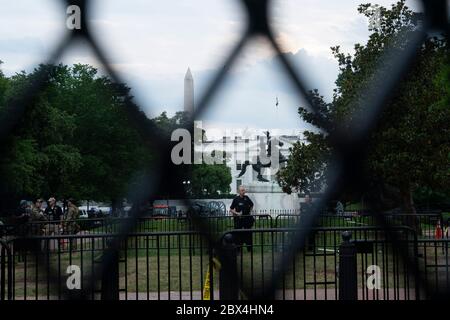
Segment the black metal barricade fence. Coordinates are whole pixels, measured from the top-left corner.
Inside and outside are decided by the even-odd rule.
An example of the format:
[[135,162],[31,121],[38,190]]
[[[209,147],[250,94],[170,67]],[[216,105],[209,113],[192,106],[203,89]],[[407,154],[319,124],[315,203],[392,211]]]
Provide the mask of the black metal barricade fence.
[[449,253],[450,241],[447,239],[419,239],[417,246],[419,255],[418,260],[419,267],[421,270],[425,270],[424,277],[426,280],[426,292],[429,292],[427,298],[434,298],[439,297],[439,295],[446,292],[450,289],[449,258]]
[[4,240],[0,238],[0,300],[13,300],[13,280],[12,282],[13,274],[13,264],[12,255],[8,243]]
[[[261,290],[265,294],[277,270],[276,262],[285,252],[298,230],[291,228],[261,228],[245,230],[230,230],[217,239],[217,245],[213,246],[198,232],[187,231],[165,232],[137,232],[129,235],[121,243],[113,271],[103,276],[89,277],[97,272],[95,267],[103,262],[105,249],[116,235],[110,234],[60,235],[16,238],[1,242],[1,299],[30,300],[54,300],[63,299],[69,290],[77,290],[77,282],[73,277],[79,276],[79,288],[90,288],[88,298],[94,300],[117,295],[118,300],[158,300],[245,299]],[[314,237],[308,237],[304,251],[291,260],[276,289],[274,298],[285,300],[334,300],[355,297],[360,300],[408,300],[428,298],[445,290],[450,286],[448,255],[449,240],[418,239],[414,231],[407,227],[393,227],[392,231],[398,235],[396,244],[402,247],[394,247],[389,233],[377,227],[350,227],[344,228],[320,227],[313,230]],[[423,296],[420,292],[416,277],[409,265],[401,257],[399,250],[407,250],[428,281],[428,296]],[[343,240],[343,232],[350,234]],[[242,241],[249,236],[250,243]]]
[[[111,289],[111,281],[117,280],[117,286],[119,299],[203,299],[202,290],[205,280],[205,273],[208,269],[212,258],[212,248],[207,241],[199,239],[201,235],[190,231],[169,233],[159,232],[151,233],[137,233],[130,235],[121,243],[117,263],[117,274],[96,275],[103,280],[92,283],[85,283],[95,278],[89,276],[97,271],[96,265],[103,263],[105,249],[117,235],[110,234],[44,236],[16,239],[11,239],[8,244],[11,251],[7,261],[14,261],[13,278],[7,278],[12,287],[12,296],[17,300],[27,299],[38,300],[54,300],[62,299],[67,289],[77,291],[76,287],[70,289],[68,268],[75,267],[79,273],[80,288],[90,287],[88,298],[93,300],[103,298],[111,292],[105,292],[104,285]],[[210,285],[214,289],[215,283],[211,273]],[[59,285],[55,287],[50,285],[53,280]],[[52,270],[57,272],[50,274]],[[211,291],[211,297],[215,296]]]
[[[381,214],[391,226],[407,226],[412,227],[418,231],[418,237],[425,238],[434,238],[436,235],[436,229],[438,226],[442,229],[443,237],[450,236],[444,233],[446,222],[444,221],[441,213],[422,213],[414,214],[396,213],[394,214]],[[317,226],[326,227],[369,227],[377,225],[377,219],[376,215],[364,215],[348,213],[341,215],[336,215],[322,214],[317,217]],[[275,217],[273,227],[292,227],[296,225],[302,217],[302,215],[281,214]]]
[[[381,229],[374,227],[353,227],[349,228],[313,228],[314,237],[306,241],[305,250],[291,261],[286,271],[282,276],[282,280],[276,291],[275,298],[280,299],[307,300],[335,300],[340,298],[339,293],[340,286],[349,284],[349,279],[339,279],[339,267],[342,241],[342,231],[351,229],[353,240],[352,244],[355,248],[354,258],[357,267],[353,275],[355,280],[355,297],[361,300],[407,300],[419,298],[414,276],[411,277],[409,268],[391,246],[393,242],[387,238],[387,234]],[[253,230],[253,244],[252,249],[247,251],[244,243],[242,247],[238,245],[238,267],[240,279],[247,279],[240,285],[253,295],[255,288],[264,288],[272,279],[276,262],[290,244],[293,235],[296,231],[291,228],[281,228],[269,230]],[[398,227],[396,231],[400,234],[401,241],[407,244],[408,250],[414,251],[417,240],[413,231],[408,228]],[[381,271],[377,287],[370,289],[367,284],[368,278],[368,269],[373,266]],[[237,237],[246,232],[240,230],[230,232]]]
[[[316,105],[310,100],[302,73],[295,70],[280,48],[279,44],[276,40],[274,28],[270,22],[270,5],[273,1],[265,0],[241,0],[242,8],[247,14],[247,25],[240,39],[230,53],[202,96],[187,128],[192,131],[192,122],[206,111],[213,97],[217,94],[229,71],[250,41],[256,37],[264,37],[276,53],[284,74],[291,81],[300,97],[306,99],[306,108],[320,118],[317,121],[330,136],[333,164],[330,168],[326,191],[318,202],[317,208],[309,218],[299,220],[295,236],[284,248],[284,253],[274,268],[272,280],[267,289],[267,296],[273,296],[297,253],[307,252],[304,246],[308,241],[308,232],[312,230],[312,235],[319,231],[311,229],[314,225],[315,216],[327,202],[343,188],[351,186],[357,188],[362,185],[363,178],[357,168],[362,168],[367,144],[366,139],[375,127],[387,101],[397,84],[408,72],[413,64],[418,51],[429,32],[439,31],[448,33],[449,25],[446,0],[421,1],[424,8],[423,21],[417,29],[406,36],[402,34],[398,35],[405,44],[401,51],[387,47],[380,58],[381,62],[370,81],[360,92],[366,99],[353,101],[356,112],[340,123],[331,123],[319,116]],[[157,150],[159,156],[155,161],[155,168],[151,168],[152,178],[129,192],[136,195],[136,204],[163,192],[169,181],[181,180],[174,171],[170,159],[170,142],[162,140],[157,128],[146,126],[139,115],[140,109],[130,100],[126,100],[124,110],[139,132],[143,136],[150,149]],[[123,83],[118,73],[113,70],[102,48],[92,34],[90,16],[92,9],[85,0],[62,1],[66,6],[78,4],[81,14],[81,29],[70,30],[47,61],[51,64],[58,60],[69,46],[82,40],[91,47],[95,55],[114,83]],[[36,75],[36,79],[26,89],[22,95],[7,102],[7,113],[0,119],[0,139],[8,137],[27,110],[33,106],[32,102],[46,85],[50,75],[47,69]],[[27,262],[23,267],[25,274],[30,263],[34,264],[36,277],[34,285],[38,288],[41,284],[38,270],[52,269],[50,276],[57,272],[57,277],[46,280],[48,291],[47,296],[50,297],[50,288],[60,288],[59,277],[61,270],[50,268],[51,251],[47,250],[47,257],[41,255],[41,245],[50,246],[49,240],[57,243],[57,250],[62,250],[60,242],[64,237],[71,240],[100,237],[100,234],[79,236],[55,236],[41,237],[40,241],[31,244],[34,259],[32,263],[26,253],[22,258]],[[117,254],[126,236],[134,230],[139,218],[139,212],[133,212],[131,221],[122,221],[117,233],[102,236],[112,241],[99,241],[105,243],[104,258],[99,268],[93,268],[89,278],[91,282],[101,281],[96,275],[99,271],[104,273],[117,258]],[[415,268],[416,257],[405,251],[399,253],[402,259],[422,282],[427,279],[425,274]],[[397,233],[391,232],[389,222],[381,216],[376,220],[396,246],[400,244]],[[95,290],[88,288],[75,297],[70,291],[57,292],[59,297],[82,299]],[[206,229],[209,248],[216,244],[215,233],[209,234]],[[203,231],[204,223],[199,219],[195,224],[195,230]],[[83,246],[83,242],[71,241],[69,245]],[[70,261],[73,257],[70,250],[66,258]],[[25,238],[22,246],[28,245]],[[27,297],[28,293],[22,292],[23,297]],[[146,189],[147,195],[139,191]],[[28,276],[23,275],[25,284]],[[370,205],[376,209],[376,202]],[[39,297],[38,289],[34,294]]]
[[[438,222],[445,238],[444,230],[446,223],[440,213],[420,213],[415,215],[399,213],[382,215],[389,222],[391,226],[408,226],[416,228],[419,232],[417,236],[425,238],[434,238]],[[193,229],[195,225],[193,218],[183,217],[142,217],[137,220],[135,231],[140,232],[157,232],[188,231]],[[318,216],[317,222],[317,226],[324,227],[366,227],[377,226],[376,215],[364,215],[347,213],[342,215],[338,215],[322,214]],[[63,233],[63,223],[56,221],[39,221],[19,224],[7,224],[2,227],[6,230],[5,234],[20,236],[33,234],[34,235],[55,235]],[[98,233],[112,233],[117,232],[121,224],[125,221],[131,221],[133,218],[104,217],[106,218],[91,218],[79,219],[75,221],[79,226],[81,230]],[[254,227],[259,228],[285,228],[294,227],[302,218],[303,214],[287,214],[283,213],[276,216],[265,214],[252,214],[255,220]],[[206,221],[206,224],[211,232],[218,233],[233,229],[235,225],[233,216],[201,216],[194,219]]]
[[[193,229],[195,225],[195,220],[203,221],[208,228],[209,232],[218,233],[233,229],[235,225],[235,218],[232,216],[203,216],[194,218],[182,217],[142,217],[138,219],[135,228],[135,232],[160,232],[183,231],[188,231]],[[37,221],[18,224],[5,225],[4,228],[8,230],[6,234],[18,236],[31,235],[55,235],[64,233],[63,222],[55,221]],[[99,233],[114,233],[118,231],[122,223],[134,220],[131,218],[124,218],[108,217],[106,218],[90,218],[73,220],[80,226],[81,231],[85,231]],[[252,216],[255,220],[254,227],[263,228],[269,228],[274,227],[273,216],[262,214],[253,214]]]
[[[134,232],[143,233],[168,232],[190,231],[195,225],[195,221],[186,217],[145,217],[138,219]],[[18,225],[4,226],[8,230],[6,239],[11,237],[46,236],[61,235],[65,234],[63,223],[52,221],[26,223]],[[109,218],[81,219],[75,221],[80,227],[80,235],[89,234],[112,234],[117,233],[121,224],[131,218]],[[364,227],[376,227],[376,222],[373,216],[350,216],[320,215],[318,220],[317,227],[348,228],[357,226]],[[280,215],[274,218],[268,215],[252,215],[254,221],[253,228],[263,229],[276,228],[292,228],[302,219],[302,215]],[[231,216],[205,216],[197,218],[208,222],[203,224],[207,227],[202,232],[207,232],[216,243],[222,234],[235,228],[236,217]],[[422,239],[435,239],[436,222],[440,220],[440,215],[420,214],[413,219],[417,222],[414,226],[418,227],[418,237]],[[411,215],[396,214],[386,216],[392,226],[411,226]],[[189,238],[181,237],[182,245],[188,245],[188,239],[194,245],[192,249],[195,253],[200,237]],[[49,248],[57,248],[56,241],[48,241]],[[334,238],[328,237],[325,241],[337,242]],[[358,233],[354,235],[355,239],[362,238]],[[176,249],[177,244],[172,241],[171,246]],[[128,243],[128,248],[132,248],[134,243]],[[315,232],[312,232],[308,239],[314,236]],[[447,236],[443,231],[443,237],[447,240]],[[144,240],[138,238],[138,242]]]

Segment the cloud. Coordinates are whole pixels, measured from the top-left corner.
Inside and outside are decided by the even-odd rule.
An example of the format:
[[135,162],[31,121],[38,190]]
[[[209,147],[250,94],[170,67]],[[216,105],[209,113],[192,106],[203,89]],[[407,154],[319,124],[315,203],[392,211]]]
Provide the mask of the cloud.
[[41,39],[33,37],[22,37],[20,38],[14,38],[0,39],[0,46],[2,55],[17,54],[33,54],[33,55],[41,53],[45,49]]
[[[221,90],[209,107],[208,111],[201,119],[218,123],[228,123],[233,127],[237,122],[241,126],[250,124],[262,128],[297,128],[306,126],[297,113],[298,107],[305,104],[303,97],[299,96],[291,81],[279,64],[277,57],[271,57],[244,69],[238,68],[230,73]],[[318,89],[325,96],[331,98],[338,70],[335,62],[327,58],[311,56],[304,49],[294,53],[285,54],[297,69],[308,81],[309,85],[308,89]],[[276,103],[277,97],[279,102],[278,107]]]
[[[183,108],[183,81],[186,68],[190,67],[194,74],[197,102],[233,46],[240,37],[245,26],[246,18],[237,1],[221,0],[182,0],[160,1],[136,0],[132,4],[119,0],[98,0],[93,2],[92,22],[94,35],[106,52],[113,68],[121,73],[135,96],[137,101],[150,116],[155,116],[165,109],[171,114]],[[276,37],[299,74],[307,80],[309,89],[317,88],[327,100],[331,99],[338,68],[331,55],[330,46],[341,45],[343,51],[351,52],[355,43],[363,43],[368,39],[367,20],[357,13],[357,6],[364,1],[358,0],[337,1],[333,0],[277,0],[272,9],[272,24],[276,32]],[[302,125],[297,114],[297,108],[304,103],[281,70],[270,47],[259,40],[251,43],[224,84],[223,89],[211,105],[212,109],[205,117],[212,121],[231,124],[252,122],[261,127],[296,127]],[[0,21],[0,59],[6,63],[1,67],[8,76],[23,69],[30,71],[39,63],[44,62],[65,31],[65,9],[51,0],[22,0],[3,4],[1,14],[8,13]],[[62,61],[70,64],[78,62],[92,64],[102,70],[91,52],[82,48],[69,48]],[[374,2],[387,6],[396,0],[378,0]],[[278,108],[274,105],[277,96],[280,102]]]
[[333,93],[333,89],[335,88],[335,83],[338,73],[338,65],[337,61],[331,58],[319,56],[315,56],[309,53],[304,48],[293,54],[288,54],[288,58],[296,68],[297,71],[305,80],[309,84],[308,89],[319,89],[320,94],[324,96],[326,100],[331,101]]

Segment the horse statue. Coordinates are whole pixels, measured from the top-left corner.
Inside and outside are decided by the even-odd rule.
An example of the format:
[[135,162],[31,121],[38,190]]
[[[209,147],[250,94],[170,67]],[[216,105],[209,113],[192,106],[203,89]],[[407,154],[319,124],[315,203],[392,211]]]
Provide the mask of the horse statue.
[[[271,167],[271,160],[270,162],[266,164],[262,164],[259,158],[260,157],[257,157],[257,161],[255,164],[251,164],[250,161],[246,160],[242,165],[241,171],[238,176],[238,178],[244,175],[246,172],[248,166],[251,165],[253,170],[258,173],[257,174],[257,180],[261,182],[269,182],[269,180],[264,177],[263,176],[261,172],[262,168],[266,168]],[[272,152],[271,147],[272,149],[271,140],[272,142],[272,138],[270,135],[269,131],[266,132],[267,142],[267,157],[271,157]],[[287,158],[286,158],[282,155],[280,151],[278,151],[279,153],[279,162],[280,164],[286,162],[287,162]],[[278,144],[280,147],[284,145],[281,141]]]

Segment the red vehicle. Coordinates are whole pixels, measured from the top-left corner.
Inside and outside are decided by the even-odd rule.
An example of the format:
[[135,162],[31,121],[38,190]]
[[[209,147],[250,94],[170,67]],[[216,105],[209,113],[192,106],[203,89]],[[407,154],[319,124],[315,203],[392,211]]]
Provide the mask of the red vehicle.
[[163,218],[165,217],[176,216],[176,207],[174,206],[170,206],[163,204],[155,204],[151,209],[151,216],[154,217]]

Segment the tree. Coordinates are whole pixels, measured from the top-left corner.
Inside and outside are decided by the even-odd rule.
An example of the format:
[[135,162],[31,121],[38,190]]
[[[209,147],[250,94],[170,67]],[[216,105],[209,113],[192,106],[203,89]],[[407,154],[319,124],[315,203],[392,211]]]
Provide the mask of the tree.
[[[419,187],[427,187],[449,194],[450,127],[449,89],[448,44],[447,38],[434,36],[426,39],[412,68],[407,75],[397,86],[368,141],[368,154],[364,167],[366,179],[373,188],[365,192],[376,193],[384,204],[389,205],[388,198],[393,198],[393,204],[402,206],[406,212],[414,213],[413,193]],[[379,7],[380,23],[369,28],[371,34],[366,45],[356,44],[354,55],[342,53],[339,46],[333,47],[332,51],[339,64],[340,72],[336,81],[336,88],[331,102],[327,104],[317,90],[310,92],[313,103],[317,108],[321,117],[328,120],[331,125],[327,135],[320,130],[316,132],[304,132],[308,143],[298,143],[294,146],[287,166],[278,173],[278,182],[287,193],[296,190],[305,192],[324,187],[326,180],[326,169],[329,165],[332,148],[330,141],[336,123],[345,123],[356,110],[368,97],[361,96],[361,89],[371,83],[375,69],[380,65],[389,63],[380,59],[385,48],[389,47],[393,50],[403,50],[406,38],[397,35],[412,33],[416,27],[414,14],[402,0],[393,5],[390,9]],[[306,121],[323,130],[317,116],[300,107],[299,114]],[[370,19],[375,13],[371,4],[359,5],[358,11]],[[340,194],[355,198],[355,189],[352,194]]]
[[[173,188],[164,196],[171,197],[176,197],[183,196],[186,194],[175,194],[172,190],[182,190],[190,197],[215,197],[221,194],[230,194],[230,185],[232,180],[230,167],[229,169],[225,163],[221,164],[193,164],[193,159],[191,159],[192,164],[173,165],[171,170],[177,173],[173,176],[177,177],[176,181],[171,182],[179,184],[179,188]],[[177,112],[172,118],[168,117],[166,111],[152,120],[164,135],[163,139],[170,141],[172,132],[178,128],[186,128],[189,124],[189,118],[187,113],[183,112]],[[202,128],[202,139],[206,141],[206,132]],[[189,181],[189,191],[182,183]],[[191,150],[194,150],[193,137],[191,137]],[[223,154],[225,162],[229,160],[226,154]],[[214,157],[216,150],[212,150],[210,155]]]
[[[3,143],[0,161],[1,190],[2,196],[12,199],[54,195],[60,198],[73,197],[80,199],[103,201],[113,201],[121,200],[127,195],[132,178],[151,162],[152,152],[146,148],[143,139],[127,117],[124,101],[131,99],[128,88],[123,84],[113,84],[108,77],[97,75],[97,70],[91,66],[78,64],[71,67],[60,64],[56,66],[42,65],[30,74],[22,72],[7,79],[0,73],[0,113],[11,112],[6,107],[9,100],[22,95],[25,89],[42,70],[48,73],[49,77],[45,87],[31,103],[8,139]],[[148,120],[143,113],[140,117]]]
[[230,185],[232,181],[231,172],[230,168],[223,164],[207,165],[209,164],[196,164],[198,165],[193,165],[191,187],[192,196],[197,198],[198,197],[211,197],[218,196],[222,194],[228,194],[231,192]]

